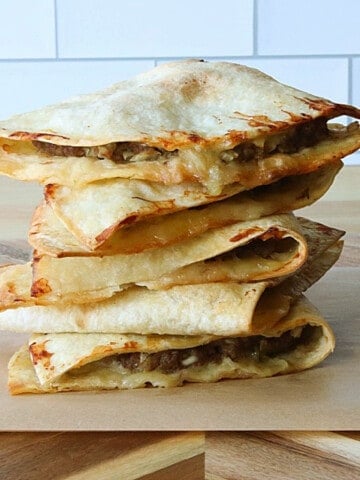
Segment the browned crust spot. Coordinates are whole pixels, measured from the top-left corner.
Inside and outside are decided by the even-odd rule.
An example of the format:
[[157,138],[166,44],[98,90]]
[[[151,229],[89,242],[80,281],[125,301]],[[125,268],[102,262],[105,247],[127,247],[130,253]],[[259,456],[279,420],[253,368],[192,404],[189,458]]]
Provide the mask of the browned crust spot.
[[285,235],[286,237],[286,232],[277,228],[278,227],[270,227],[267,231],[262,234],[259,238],[260,239],[264,241],[265,241],[271,238],[280,239],[282,239]]
[[166,150],[171,151],[180,148],[195,144],[204,146],[212,143],[212,139],[208,139],[201,136],[195,133],[191,132],[182,131],[174,130],[169,130],[171,131],[166,131],[164,136],[157,138],[155,142],[154,139],[143,140],[151,146],[160,146]]
[[262,229],[258,227],[252,227],[239,233],[231,238],[230,239],[229,241],[232,242],[237,242],[253,234],[255,234],[262,231]]
[[50,140],[54,139],[59,138],[67,140],[70,140],[70,137],[65,136],[57,134],[45,133],[42,132],[38,133],[22,131],[15,131],[9,135],[9,138],[15,138],[21,140],[27,140],[31,141],[39,139],[46,140]]
[[55,184],[49,184],[45,186],[44,191],[44,196],[46,201],[50,201],[49,200],[54,198],[55,196],[56,190],[57,190],[59,186]]
[[310,197],[310,191],[309,187],[306,187],[296,198],[296,200],[309,199]]
[[336,104],[336,112],[340,115],[346,115],[355,118],[360,119],[360,109],[354,106],[345,104]]
[[31,289],[31,296],[33,297],[37,297],[51,292],[52,290],[48,282],[45,278],[41,278],[33,282]]
[[136,349],[138,347],[138,343],[135,341],[128,341],[130,342],[125,342],[123,348],[126,349]]
[[326,115],[333,112],[336,108],[336,104],[333,103],[325,100],[326,99],[314,99],[306,97],[296,97],[296,98],[304,103],[310,108],[313,110],[320,112],[325,115]]
[[53,354],[53,353],[47,351],[46,346],[47,341],[45,341],[41,343],[33,342],[33,343],[29,345],[29,351],[31,355],[33,364],[36,365],[41,361],[43,364],[44,368],[49,369],[53,369],[54,367],[52,366],[50,361]]
[[283,121],[275,121],[271,119],[265,115],[249,115],[236,111],[234,113],[234,117],[247,121],[248,125],[252,127],[266,127],[271,130],[275,130],[283,129],[289,127],[289,122]]
[[325,99],[313,99],[305,97],[303,98],[296,97],[297,99],[302,101],[312,109],[321,113],[325,117],[333,118],[340,115],[346,115],[355,118],[360,119],[360,109],[354,106],[346,104],[334,103],[330,102]]

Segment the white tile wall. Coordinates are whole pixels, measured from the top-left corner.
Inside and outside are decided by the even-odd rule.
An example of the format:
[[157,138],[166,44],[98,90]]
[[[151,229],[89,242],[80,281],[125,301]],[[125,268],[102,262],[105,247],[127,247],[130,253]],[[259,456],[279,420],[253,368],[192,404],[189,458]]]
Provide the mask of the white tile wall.
[[360,7],[359,0],[258,0],[258,53],[266,55],[278,54],[283,55],[310,55],[355,54],[359,53],[360,35],[359,25],[360,17]]
[[[360,106],[360,57],[353,59],[353,74],[352,79],[353,91],[352,100],[354,104]],[[360,50],[360,45],[359,48]]]
[[154,67],[154,60],[136,60],[132,61],[122,60],[86,60],[82,61],[6,62],[0,62],[0,77],[2,84],[0,95],[1,101],[0,105],[1,117],[5,118],[21,111],[27,111],[36,109],[48,104],[56,102],[80,94],[95,91]]
[[54,2],[51,0],[13,0],[9,1],[1,1],[0,53],[0,58],[44,58],[55,57],[56,53],[55,16]]
[[252,30],[246,27],[252,24],[253,4],[252,0],[221,0],[221,2],[204,0],[132,0],[128,1],[108,0],[59,0],[58,5],[58,30],[59,54],[65,58],[87,57],[128,57],[208,55],[221,55],[226,51],[229,55],[244,54],[252,54],[253,47],[252,42],[253,38]]
[[[29,110],[80,93],[97,89],[145,70],[160,62],[183,57],[201,57],[211,59],[226,59],[248,64],[265,71],[281,81],[310,92],[340,102],[360,103],[360,0],[179,0],[31,0],[1,1],[2,25],[0,31],[0,117],[4,118],[16,112]],[[360,153],[348,158],[347,163],[360,163]]]

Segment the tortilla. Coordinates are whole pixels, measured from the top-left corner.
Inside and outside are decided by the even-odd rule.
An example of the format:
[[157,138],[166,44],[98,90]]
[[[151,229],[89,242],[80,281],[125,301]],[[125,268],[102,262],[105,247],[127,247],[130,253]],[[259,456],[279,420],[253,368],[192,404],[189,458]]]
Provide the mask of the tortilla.
[[[45,197],[55,213],[65,225],[68,230],[83,243],[91,248],[95,248],[106,240],[121,227],[146,219],[225,199],[243,190],[242,184],[234,184],[226,187],[217,195],[209,195],[205,188],[196,183],[167,186],[137,180],[117,179],[94,183],[80,189],[72,190],[67,187],[58,185],[48,185],[45,189]],[[87,213],[91,211],[91,216]]]
[[268,281],[239,284],[233,282],[175,286],[167,290],[151,290],[134,286],[103,301],[86,304],[73,304],[57,303],[45,305],[15,307],[0,312],[0,329],[23,332],[61,333],[66,332],[123,333],[187,335],[245,335],[251,330],[260,334],[264,329],[270,327],[288,313],[291,303],[322,276],[336,261],[341,253],[342,244],[334,238],[326,244],[318,245],[317,251],[311,250],[311,255],[302,269],[290,277],[282,278],[275,282]]
[[[245,345],[251,340],[254,346],[240,355],[228,354],[226,346],[239,339],[216,339],[209,337],[149,337],[136,335],[92,334],[64,334],[34,335],[30,340],[30,355],[26,346],[13,356],[9,363],[9,376],[8,385],[11,394],[114,389],[136,388],[148,386],[165,387],[179,386],[186,382],[213,382],[227,378],[249,378],[264,377],[295,372],[312,367],[320,362],[333,351],[335,342],[332,330],[319,313],[305,298],[301,297],[292,307],[287,316],[274,329],[265,331],[262,337],[246,336]],[[263,351],[262,344],[271,345],[272,339],[276,340],[283,334],[290,335],[292,339],[291,346],[274,354]],[[180,369],[167,371],[161,360],[166,355],[174,355],[174,351],[182,358]],[[120,361],[121,356],[136,351],[144,352],[139,358],[144,360],[137,368],[129,368],[127,359]],[[206,343],[210,360],[203,362],[199,360],[199,355],[203,350]],[[158,354],[157,364],[148,370],[141,365],[153,362]],[[222,345],[221,355],[216,356],[209,354],[215,349],[219,350]],[[183,353],[177,353],[183,348]]]
[[[360,146],[360,132],[344,130],[344,139],[322,134],[326,120],[342,115],[360,118],[360,111],[354,107],[337,104],[284,85],[257,70],[232,63],[189,60],[161,65],[150,71],[96,93],[82,96],[33,112],[17,115],[0,123],[0,172],[17,178],[77,187],[100,179],[125,178],[172,184],[199,182],[205,186],[212,195],[218,195],[225,185],[239,182],[250,188],[291,174],[308,172],[351,153]],[[312,147],[320,141],[320,151],[312,156]],[[249,153],[249,148],[257,152],[261,150],[261,159]],[[292,160],[294,149],[300,153],[300,157]],[[112,157],[120,143],[120,156]],[[308,146],[309,150],[301,157],[301,151]],[[315,131],[309,135],[308,124]]]
[[[246,222],[239,222],[232,225],[210,230],[198,236],[180,243],[129,255],[121,254],[97,257],[70,257],[58,258],[43,256],[34,261],[33,274],[32,296],[48,301],[60,300],[68,302],[82,303],[90,301],[94,298],[98,300],[115,293],[125,286],[156,280],[163,275],[177,271],[184,266],[212,259],[212,269],[220,275],[214,281],[245,281],[256,279],[270,278],[291,273],[301,266],[307,257],[307,244],[301,233],[301,228],[292,214],[280,214]],[[219,256],[231,251],[235,253],[228,272],[224,270],[220,272],[217,266],[222,266],[222,260]],[[263,256],[261,252],[266,240],[274,246],[273,258],[266,252]],[[195,275],[199,278],[195,283],[201,283],[203,276],[201,264]],[[260,252],[252,252],[249,242],[256,243]],[[246,245],[246,251],[243,256],[239,253]],[[233,267],[234,261],[237,266],[234,271]]]
[[[264,162],[258,161],[258,168],[254,168],[247,161],[242,164],[247,173],[235,183],[224,186],[210,193],[208,189],[197,183],[185,183],[169,186],[137,180],[116,179],[96,182],[74,189],[59,185],[51,185],[45,188],[45,196],[56,214],[76,237],[91,248],[95,248],[104,241],[118,229],[126,225],[159,215],[173,213],[183,209],[206,204],[221,200],[245,190],[250,190],[261,185],[265,185],[287,176],[307,173],[343,157],[337,151],[339,142],[325,150],[318,146],[315,154],[311,158],[307,151],[289,156],[289,164],[285,169],[280,159],[275,156],[267,158]],[[359,141],[354,151],[360,147],[360,130],[358,131]],[[93,211],[94,215],[85,215],[89,210]]]
[[27,306],[36,304],[36,299],[31,297],[32,272],[31,263],[29,262],[24,264],[5,265],[0,267],[0,310],[16,307]]
[[[28,307],[34,305],[58,304],[60,300],[56,297],[49,300],[46,296],[31,297],[32,267],[30,261],[26,264],[3,266],[0,270],[0,311],[7,309],[17,309],[15,315],[14,310],[8,313],[4,312],[0,313],[0,329],[7,325],[11,329],[19,320],[21,327],[22,317],[20,306]],[[345,232],[299,217],[297,221],[307,245],[307,263],[311,263],[319,256],[337,242]],[[238,278],[244,278],[244,274],[248,275],[246,280],[255,279],[256,268],[252,269],[251,251],[249,257],[250,262],[243,261],[239,264],[243,266]],[[62,315],[73,318],[73,314],[65,306],[65,310],[59,310],[59,314],[50,310],[48,314],[56,316],[59,326],[63,325]],[[163,288],[162,284],[169,275],[159,279],[147,285],[152,288]],[[284,269],[284,264],[279,270],[265,273],[266,278],[273,276],[273,281]],[[203,263],[199,262],[200,271],[198,279],[204,281]],[[217,262],[221,273],[221,264],[229,261],[220,257]],[[174,276],[179,284],[181,270],[174,272]],[[102,292],[102,296],[112,296],[112,287],[109,287],[108,293],[104,294],[105,288]],[[231,268],[237,269],[237,260],[232,258]],[[77,307],[82,311],[74,315],[86,316],[81,307]],[[97,311],[96,315],[100,315],[103,320],[105,315]],[[32,315],[31,310],[24,314],[24,319],[27,314]],[[36,328],[31,329],[38,331],[40,325],[36,324]],[[216,264],[213,259],[212,271]],[[96,295],[93,294],[93,301],[96,301]],[[263,267],[270,264],[265,261]],[[95,306],[91,306],[93,310],[95,316]],[[7,317],[11,321],[6,325]],[[78,322],[73,323],[79,328]],[[38,282],[39,288],[42,282]],[[19,312],[20,318],[16,317]],[[30,324],[27,320],[25,325]],[[244,251],[249,252],[245,247]],[[46,281],[43,286],[46,287]]]
[[[144,282],[137,282],[137,285],[145,286],[150,289],[165,289],[175,285],[185,285],[192,284],[231,281],[256,281],[274,279],[286,276],[297,271],[301,264],[291,272],[289,263],[285,260],[289,252],[276,253],[274,243],[268,245],[250,245],[250,251],[245,247],[221,256],[217,259],[211,259],[184,266],[170,273],[163,275],[158,279]],[[307,244],[307,263],[311,263],[341,237],[345,232],[336,229],[332,229],[304,218],[298,218],[301,229]],[[266,233],[262,238],[263,243],[266,238]],[[246,260],[237,262],[236,258]]]
[[[341,161],[318,169],[314,172],[297,176],[291,176],[269,185],[236,195],[229,199],[207,205],[200,208],[194,208],[132,224],[117,230],[106,240],[101,245],[99,238],[83,238],[85,243],[81,243],[65,226],[63,222],[59,220],[50,206],[45,202],[39,205],[34,214],[29,233],[29,242],[40,256],[45,254],[58,257],[76,255],[109,255],[119,253],[129,254],[173,244],[201,234],[210,229],[216,228],[242,221],[255,219],[276,213],[292,211],[310,204],[317,200],[327,191],[342,165]],[[99,245],[95,250],[91,250],[91,246]]]
[[[121,165],[108,159],[52,156],[35,152],[30,155],[24,153],[20,155],[13,153],[18,147],[17,143],[0,138],[0,168],[1,173],[23,180],[38,180],[44,184],[54,184],[65,185],[71,188],[80,188],[88,183],[117,178],[126,178],[167,185],[198,182],[207,187],[207,191],[213,196],[218,195],[225,186],[238,182],[242,183],[248,189],[258,185],[269,183],[287,175],[305,173],[349,155],[360,147],[360,135],[356,124],[353,124],[342,132],[341,138],[329,128],[329,137],[312,147],[304,148],[290,154],[279,152],[262,157],[235,161],[241,151],[248,149],[247,145],[241,143],[233,149],[221,151],[215,150],[204,150],[199,148],[171,153],[172,158],[168,158],[170,153],[163,153],[164,160],[154,161],[144,159],[138,162],[129,162]],[[257,140],[260,145],[265,143],[264,136]],[[230,164],[222,159],[234,159]],[[253,151],[263,148],[254,146]],[[26,151],[31,147],[22,147]]]
[[[356,112],[356,108],[348,107],[350,112],[344,112],[346,107],[281,84],[262,72],[239,64],[223,62],[204,62],[200,60],[188,60],[164,64],[131,79],[114,85],[100,92],[82,96],[33,112],[17,115],[0,123],[2,137],[19,140],[32,139],[41,140],[60,145],[103,145],[114,142],[127,142],[131,141],[148,143],[154,146],[174,149],[181,145],[192,145],[196,143],[232,143],[237,141],[236,137],[250,139],[262,133],[272,133],[285,127],[324,115],[328,117],[345,113]],[[209,118],[204,122],[205,107]]]
[[[11,394],[68,391],[138,388],[150,385],[158,387],[180,386],[185,382],[213,382],[227,378],[249,378],[264,377],[295,372],[312,367],[320,362],[333,351],[335,342],[334,336],[329,326],[314,307],[301,294],[302,290],[319,279],[336,260],[341,250],[341,245],[337,243],[331,247],[314,262],[303,267],[301,272],[275,287],[264,292],[266,285],[254,284],[259,286],[263,292],[246,323],[237,329],[236,337],[227,336],[218,324],[215,335],[190,336],[118,334],[110,333],[58,333],[34,334],[30,339],[28,348],[24,347],[12,357],[9,363],[9,373],[8,386]],[[199,328],[203,320],[197,314],[204,305],[198,306],[203,296],[198,296],[195,303],[187,304],[186,309],[177,309],[181,319],[193,316],[194,322]],[[208,330],[215,309],[221,318],[222,310],[228,306],[228,301],[222,302],[218,295],[205,313],[204,324]],[[163,311],[156,309],[157,317],[162,318]],[[247,293],[240,300],[247,302]],[[207,291],[215,285],[207,285]],[[177,324],[170,319],[169,325]],[[150,309],[147,303],[145,311]],[[237,304],[241,303],[238,295]],[[200,289],[200,294],[206,292]],[[239,327],[239,317],[236,321]]]

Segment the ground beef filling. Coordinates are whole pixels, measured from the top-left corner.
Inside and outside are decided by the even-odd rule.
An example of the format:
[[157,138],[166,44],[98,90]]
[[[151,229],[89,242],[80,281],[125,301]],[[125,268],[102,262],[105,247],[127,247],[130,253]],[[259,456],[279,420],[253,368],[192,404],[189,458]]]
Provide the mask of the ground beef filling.
[[34,145],[37,149],[40,152],[50,156],[77,157],[94,157],[100,159],[109,159],[117,163],[125,163],[131,161],[133,157],[137,160],[146,159],[155,159],[162,155],[162,151],[156,148],[150,147],[147,145],[136,142],[123,142],[113,143],[105,145],[92,147],[77,147],[62,145],[57,145],[45,142],[33,141]]
[[133,373],[151,371],[155,369],[163,373],[173,373],[191,367],[201,366],[210,363],[218,364],[225,358],[229,358],[235,362],[245,358],[260,361],[265,357],[273,357],[279,354],[286,353],[294,348],[298,345],[308,342],[312,336],[314,328],[310,326],[304,326],[306,327],[283,333],[280,337],[253,336],[244,338],[227,338],[211,342],[211,343],[192,348],[178,350],[174,349],[151,354],[137,352],[117,355],[113,357],[125,368],[129,370]]
[[[324,118],[319,118],[310,122],[304,123],[289,129],[281,133],[270,135],[259,145],[255,141],[243,142],[231,150],[224,151],[220,155],[221,160],[226,163],[236,160],[247,161],[260,159],[271,154],[279,153],[295,153],[303,148],[311,146],[326,138],[329,134],[327,127],[327,120]],[[133,161],[154,160],[160,157],[164,158],[173,155],[177,155],[177,152],[169,152],[137,142],[120,142],[112,143],[100,146],[88,147],[78,147],[63,145],[57,145],[50,143],[38,141],[32,141],[38,151],[50,156],[79,157],[91,157],[101,159],[109,159],[117,163],[125,163]]]
[[301,124],[295,127],[290,128],[284,132],[267,136],[260,145],[255,142],[244,142],[240,144],[233,149],[222,154],[222,159],[227,158],[233,159],[237,158],[243,161],[259,160],[270,155],[279,153],[292,154],[297,152],[304,148],[310,147],[329,137],[329,132],[326,119],[322,118],[318,118],[310,122]]
[[298,242],[290,237],[282,239],[271,238],[264,240],[260,238],[252,239],[249,243],[236,248],[230,251],[204,260],[205,264],[210,264],[215,261],[223,261],[241,259],[256,256],[268,260],[275,260],[285,253],[290,257],[297,248],[298,246]]

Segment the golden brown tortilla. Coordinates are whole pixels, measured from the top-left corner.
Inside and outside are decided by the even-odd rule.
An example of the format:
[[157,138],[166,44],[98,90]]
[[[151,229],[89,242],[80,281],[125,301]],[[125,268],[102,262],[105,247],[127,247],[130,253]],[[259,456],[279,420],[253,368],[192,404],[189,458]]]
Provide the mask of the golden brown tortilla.
[[[193,208],[127,225],[117,230],[112,234],[108,231],[100,238],[95,236],[96,232],[89,236],[84,236],[79,229],[79,223],[71,230],[84,240],[84,244],[70,232],[56,215],[50,205],[44,202],[35,210],[29,233],[29,243],[35,248],[38,257],[44,254],[58,257],[76,255],[108,255],[120,253],[128,254],[141,252],[148,249],[161,247],[183,241],[201,234],[210,229],[216,228],[242,221],[255,219],[276,213],[292,211],[309,205],[321,197],[330,186],[342,165],[341,161],[323,167],[311,173],[288,177],[272,184],[238,194],[226,200],[215,202],[200,208]],[[94,219],[90,220],[87,215],[83,220],[93,223],[103,221]],[[100,219],[104,218],[100,212]],[[106,241],[106,235],[110,235]],[[90,249],[97,246],[95,250]]]
[[[198,361],[200,352],[195,345],[212,344],[226,346],[232,339],[222,339],[211,337],[150,337],[137,335],[91,334],[62,334],[34,335],[30,340],[30,354],[26,346],[14,355],[9,363],[9,376],[8,385],[11,394],[32,393],[45,393],[65,391],[124,389],[144,387],[149,385],[159,387],[181,386],[184,382],[215,382],[221,379],[232,378],[256,378],[296,372],[312,367],[326,358],[334,350],[335,340],[331,328],[306,298],[302,296],[292,307],[288,314],[275,328],[264,331],[264,335],[256,337],[255,347],[234,358],[226,354],[209,356],[209,360],[203,363]],[[166,371],[159,363],[155,368],[148,370],[140,368],[133,370],[125,364],[118,361],[119,356],[132,352],[142,351],[142,358],[147,354],[158,355],[162,352],[173,352],[184,348],[180,370]],[[293,344],[288,348],[275,354],[269,354],[261,347],[272,338],[275,340],[284,333],[292,338]]]
[[[338,104],[289,87],[254,69],[233,63],[189,60],[161,65],[150,71],[96,93],[82,96],[33,112],[17,115],[0,123],[0,172],[24,180],[37,180],[44,184],[54,183],[62,185],[77,186],[102,179],[125,178],[172,184],[200,181],[212,195],[218,195],[225,185],[239,182],[248,187],[267,183],[290,174],[309,172],[320,166],[345,156],[360,146],[360,132],[344,130],[344,137],[323,134],[323,127],[327,120],[345,114],[359,119],[360,111],[354,107]],[[260,162],[258,155],[248,154],[253,149],[262,152]],[[321,150],[313,155],[312,146],[318,144]],[[121,155],[111,156],[120,145]],[[308,126],[316,128],[310,136]],[[301,157],[292,157],[297,150]]]
[[341,253],[342,243],[333,239],[326,247],[323,241],[301,269],[294,275],[277,280],[247,283],[226,282],[176,286],[165,290],[151,290],[134,286],[103,301],[84,304],[69,304],[58,302],[46,305],[35,305],[31,302],[18,305],[14,300],[12,307],[0,312],[0,329],[23,332],[61,333],[66,332],[122,333],[188,335],[243,335],[252,332],[261,332],[266,328],[270,327],[288,313],[291,303],[322,276],[336,261]]
[[[176,272],[184,266],[197,263],[196,269],[189,282],[202,283],[206,281],[249,281],[288,274],[300,267],[307,257],[307,244],[301,233],[301,227],[294,216],[289,214],[280,214],[209,230],[198,236],[176,244],[129,255],[121,254],[97,257],[70,257],[58,258],[43,256],[34,261],[32,295],[45,301],[61,300],[67,302],[81,303],[103,299],[132,284],[142,284],[158,279],[164,275]],[[203,265],[204,260],[216,274],[205,280]],[[274,247],[273,255],[261,254],[266,241]],[[231,252],[235,253],[228,263],[230,268],[225,269],[224,259],[219,256]],[[250,242],[257,245],[256,251],[252,253]],[[238,254],[246,245],[245,255]]]

